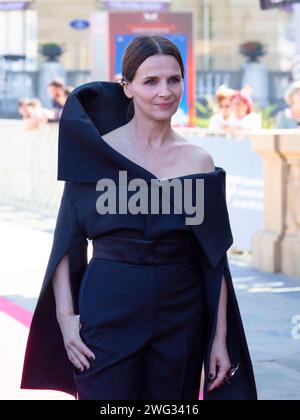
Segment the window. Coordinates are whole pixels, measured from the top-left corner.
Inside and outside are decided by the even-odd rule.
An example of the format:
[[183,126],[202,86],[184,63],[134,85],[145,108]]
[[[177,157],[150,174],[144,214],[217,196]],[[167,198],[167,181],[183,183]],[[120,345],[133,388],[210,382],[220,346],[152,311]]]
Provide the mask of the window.
[[5,4],[9,4],[9,2],[4,2],[0,0],[0,55],[25,55],[25,60],[16,61],[12,60],[6,63],[7,68],[11,70],[35,70],[37,65],[37,14],[35,9],[6,10],[3,6]]

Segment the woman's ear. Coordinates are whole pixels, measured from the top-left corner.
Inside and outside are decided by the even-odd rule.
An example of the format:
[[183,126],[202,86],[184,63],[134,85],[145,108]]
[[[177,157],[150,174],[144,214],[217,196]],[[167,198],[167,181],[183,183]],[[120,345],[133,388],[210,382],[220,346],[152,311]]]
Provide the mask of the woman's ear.
[[124,92],[127,97],[127,98],[131,99],[133,98],[133,94],[131,88],[131,87],[128,83],[127,81],[123,81],[123,84]]

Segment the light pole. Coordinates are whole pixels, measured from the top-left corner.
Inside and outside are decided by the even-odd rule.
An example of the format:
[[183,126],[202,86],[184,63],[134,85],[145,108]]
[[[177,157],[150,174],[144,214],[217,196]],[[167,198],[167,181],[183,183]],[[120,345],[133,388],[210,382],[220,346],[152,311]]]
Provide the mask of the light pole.
[[210,47],[211,35],[211,5],[210,0],[203,0],[203,39],[204,61],[204,70],[208,71],[211,67]]

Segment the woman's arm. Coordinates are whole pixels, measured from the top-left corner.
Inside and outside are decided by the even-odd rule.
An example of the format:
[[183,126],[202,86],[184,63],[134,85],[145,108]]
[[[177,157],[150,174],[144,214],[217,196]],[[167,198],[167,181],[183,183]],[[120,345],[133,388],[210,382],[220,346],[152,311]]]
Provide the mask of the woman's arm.
[[223,275],[222,281],[219,305],[216,331],[215,335],[210,359],[210,363],[209,378],[211,381],[208,388],[208,391],[212,391],[214,389],[219,387],[223,383],[228,372],[231,367],[230,361],[228,355],[226,342],[227,334],[227,300],[228,294],[226,281]]
[[56,314],[58,322],[63,321],[67,316],[74,315],[74,311],[69,277],[68,256],[66,254],[62,259],[58,265],[53,278],[53,288],[55,297],[56,305]]
[[79,315],[75,315],[74,310],[71,290],[69,276],[68,257],[66,254],[58,265],[54,274],[52,282],[56,305],[56,315],[63,337],[65,346],[69,359],[76,368],[82,371],[86,368],[90,367],[87,357],[95,359],[95,355],[83,342],[79,334],[80,326]]
[[227,333],[227,287],[225,279],[223,275],[222,280],[222,281],[220,297],[218,313],[218,317],[215,338],[222,342],[226,343]]

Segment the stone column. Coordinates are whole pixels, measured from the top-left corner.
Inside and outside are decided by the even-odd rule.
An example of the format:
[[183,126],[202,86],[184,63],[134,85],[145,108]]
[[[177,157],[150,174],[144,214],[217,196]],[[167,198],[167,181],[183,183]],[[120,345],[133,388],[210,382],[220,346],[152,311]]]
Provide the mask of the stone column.
[[285,223],[286,227],[281,246],[281,260],[282,272],[283,272],[292,276],[300,276],[300,137],[298,133],[297,139],[294,139],[295,144],[287,140],[284,145],[283,155],[286,160],[288,167],[286,183],[286,190],[287,202],[285,218]]
[[264,213],[264,230],[254,235],[252,243],[253,259],[253,266],[269,272],[281,272],[294,276],[300,276],[300,140],[300,132],[296,130],[271,130],[260,132],[252,137],[252,148],[263,157],[264,165],[264,202],[265,206]]

